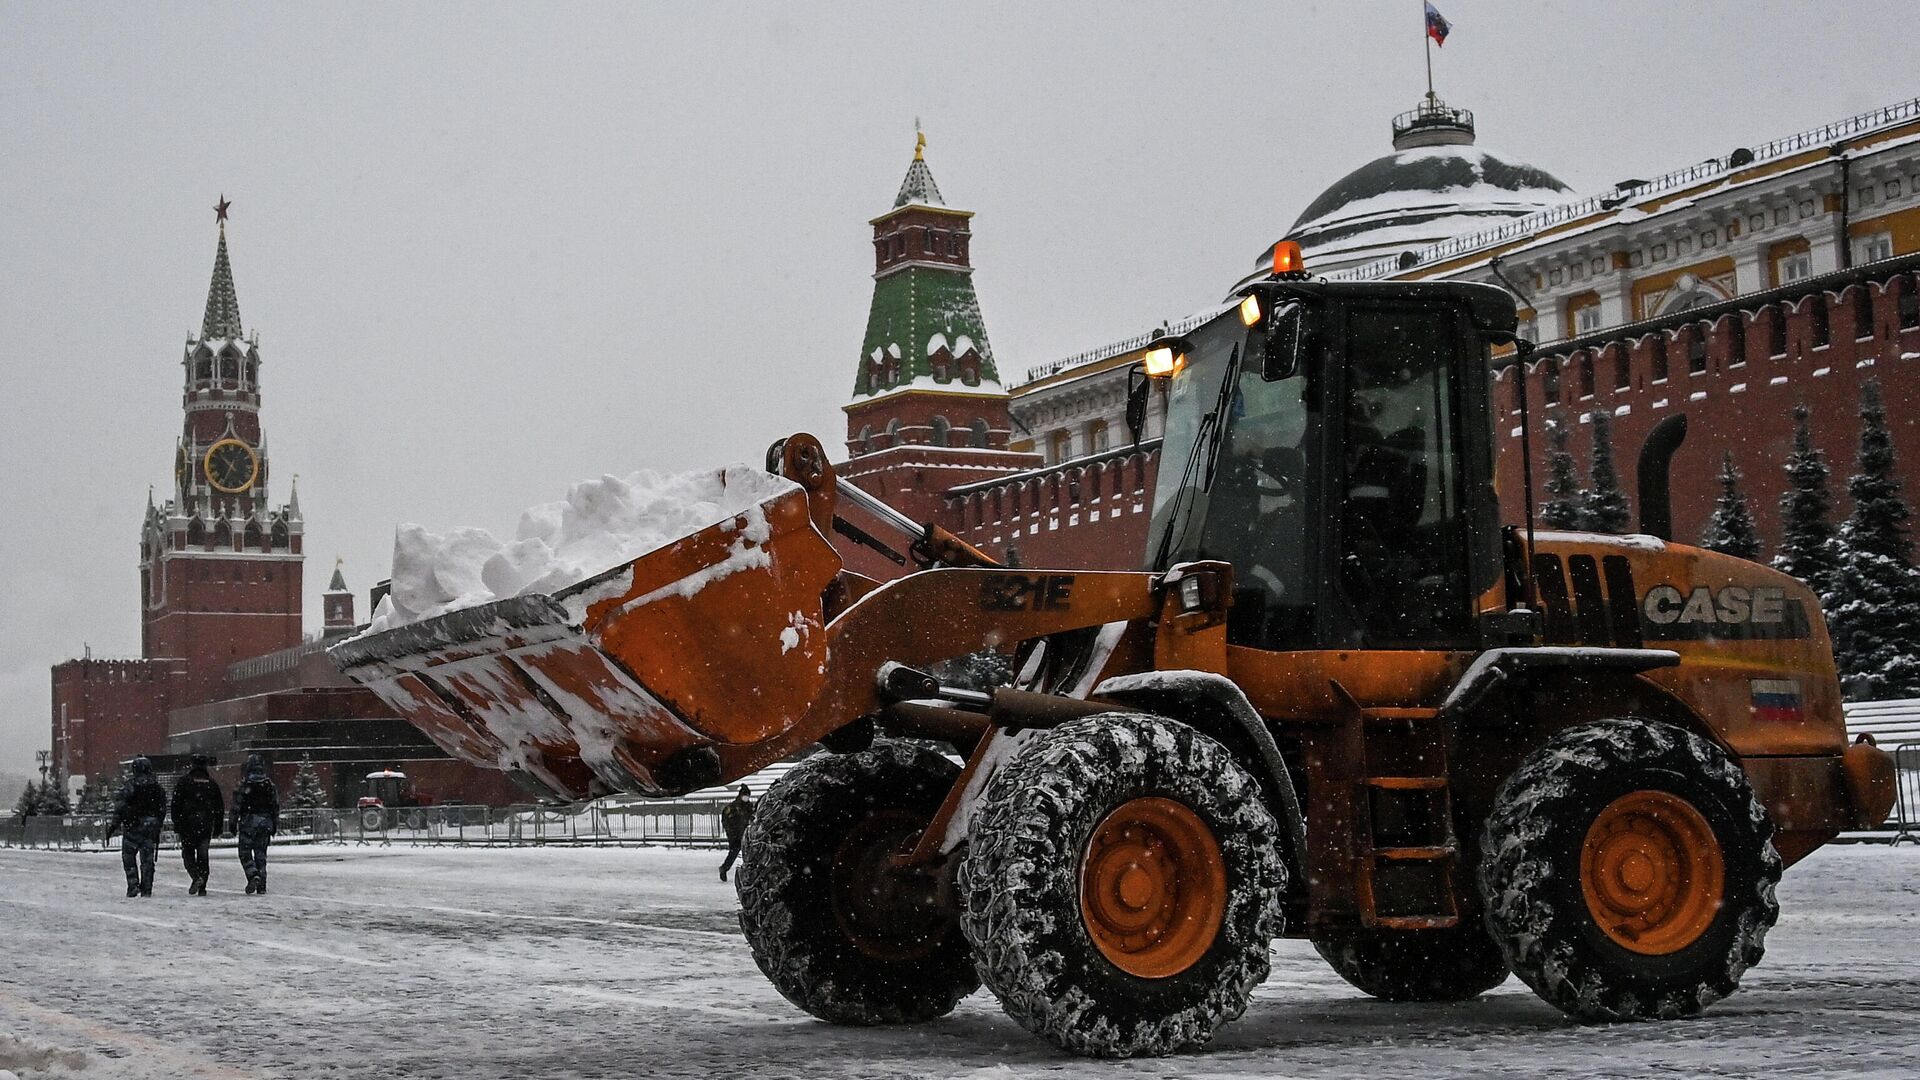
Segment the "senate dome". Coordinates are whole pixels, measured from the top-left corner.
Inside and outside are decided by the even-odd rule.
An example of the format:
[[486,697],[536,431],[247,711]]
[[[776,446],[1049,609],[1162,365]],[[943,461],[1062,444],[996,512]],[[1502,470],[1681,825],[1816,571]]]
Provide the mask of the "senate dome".
[[[1299,243],[1312,271],[1325,273],[1388,257],[1484,229],[1565,202],[1572,194],[1568,186],[1544,170],[1476,145],[1472,112],[1450,107],[1431,93],[1419,107],[1393,118],[1393,153],[1368,162],[1331,185],[1302,212],[1284,237]],[[1271,264],[1271,245],[1256,262],[1261,270]]]

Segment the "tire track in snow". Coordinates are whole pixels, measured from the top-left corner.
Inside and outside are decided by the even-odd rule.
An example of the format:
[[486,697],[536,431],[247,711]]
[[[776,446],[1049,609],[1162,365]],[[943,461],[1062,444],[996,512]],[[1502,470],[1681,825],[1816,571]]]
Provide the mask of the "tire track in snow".
[[285,952],[317,959],[369,967],[391,967],[389,963],[341,953],[277,942],[248,939],[245,943],[257,947]]
[[789,1026],[809,1026],[817,1023],[810,1018],[792,1019],[760,1010],[707,1004],[682,998],[603,989],[571,984],[546,983],[539,986],[542,990],[580,999],[639,1008],[702,1013],[737,1020],[750,1021],[760,1025],[788,1020]]
[[181,924],[161,920],[104,911],[88,911],[87,914],[131,923],[160,929],[177,930],[181,928]]

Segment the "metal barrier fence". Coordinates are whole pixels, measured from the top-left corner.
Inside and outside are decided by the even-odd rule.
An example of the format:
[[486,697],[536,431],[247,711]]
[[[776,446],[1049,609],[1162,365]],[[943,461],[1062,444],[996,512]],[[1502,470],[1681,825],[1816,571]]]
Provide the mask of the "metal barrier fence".
[[[599,800],[574,805],[489,807],[460,805],[402,808],[349,808],[282,811],[275,843],[314,843],[348,845],[518,845],[723,844],[721,814],[726,802],[711,800]],[[0,818],[0,847],[101,851],[116,842],[106,834],[112,818],[99,815],[65,815],[60,817]],[[163,833],[162,846],[177,846],[177,838],[170,828]]]
[[1920,741],[1899,744],[1894,750],[1896,799],[1893,824],[1896,830],[1891,842],[1894,846],[1904,842],[1920,844]]

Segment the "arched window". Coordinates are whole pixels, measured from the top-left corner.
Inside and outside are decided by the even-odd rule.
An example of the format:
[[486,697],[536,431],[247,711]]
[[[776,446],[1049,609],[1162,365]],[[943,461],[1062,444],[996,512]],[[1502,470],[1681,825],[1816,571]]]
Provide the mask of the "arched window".
[[874,449],[873,442],[873,430],[871,425],[863,425],[859,432],[858,453],[869,453]]
[[220,370],[220,377],[223,385],[228,386],[238,382],[239,374],[239,362],[233,355],[228,354],[221,357]]
[[273,549],[290,549],[290,531],[284,521],[276,521],[271,530],[271,541]]
[[232,546],[232,533],[228,524],[223,518],[214,527],[212,538],[212,546],[218,549],[229,550]]
[[201,520],[197,516],[189,522],[187,532],[187,543],[191,546],[203,546],[206,542],[206,530]]
[[257,521],[249,520],[245,528],[243,536],[243,545],[248,549],[266,550],[265,535]]
[[886,430],[889,447],[902,445],[902,440],[900,432],[901,426],[899,419],[895,418],[888,422]]
[[943,447],[948,445],[949,434],[951,426],[947,418],[941,415],[936,415],[931,419],[932,437],[933,445]]
[[258,361],[250,359],[246,365],[246,380],[249,385],[256,387],[258,386]]
[[210,355],[202,353],[195,361],[195,377],[196,381],[203,383],[211,382],[213,378],[213,361]]
[[1070,431],[1060,430],[1049,434],[1049,463],[1057,464],[1069,459],[1072,455],[1072,436]]
[[984,418],[976,418],[970,423],[971,437],[971,445],[980,448],[985,448],[989,447],[990,431],[988,423]]

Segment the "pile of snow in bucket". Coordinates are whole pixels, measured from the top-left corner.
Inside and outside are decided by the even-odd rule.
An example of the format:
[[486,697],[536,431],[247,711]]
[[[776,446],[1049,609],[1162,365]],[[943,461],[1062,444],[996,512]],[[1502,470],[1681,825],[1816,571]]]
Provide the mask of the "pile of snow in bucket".
[[534,593],[553,593],[743,512],[755,514],[760,503],[798,487],[790,481],[740,463],[720,469],[664,475],[646,469],[623,477],[610,475],[573,484],[564,500],[537,505],[522,513],[513,540],[503,541],[485,529],[468,527],[437,534],[417,524],[402,525],[396,532],[390,592],[376,610],[367,632],[376,632],[506,597]]

